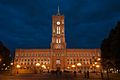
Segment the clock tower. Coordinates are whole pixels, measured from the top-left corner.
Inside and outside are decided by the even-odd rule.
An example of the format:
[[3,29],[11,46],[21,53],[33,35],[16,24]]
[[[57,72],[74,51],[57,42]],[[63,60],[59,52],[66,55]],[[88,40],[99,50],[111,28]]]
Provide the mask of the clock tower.
[[65,32],[64,27],[64,15],[60,15],[59,9],[59,5],[58,7],[58,11],[57,15],[53,15],[52,18],[52,36],[51,49],[66,49],[65,35],[65,34],[64,30]]

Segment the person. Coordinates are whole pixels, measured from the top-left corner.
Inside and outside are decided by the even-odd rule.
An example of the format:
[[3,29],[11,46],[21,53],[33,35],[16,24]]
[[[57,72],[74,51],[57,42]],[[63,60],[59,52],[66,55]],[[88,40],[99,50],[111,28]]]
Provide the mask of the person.
[[86,79],[86,72],[84,70],[84,75]]
[[103,73],[101,71],[101,76],[102,80],[103,80]]
[[62,71],[59,72],[60,76],[62,75]]
[[74,71],[74,75],[76,78],[76,71]]
[[55,72],[57,76],[58,71],[57,73],[57,70]]

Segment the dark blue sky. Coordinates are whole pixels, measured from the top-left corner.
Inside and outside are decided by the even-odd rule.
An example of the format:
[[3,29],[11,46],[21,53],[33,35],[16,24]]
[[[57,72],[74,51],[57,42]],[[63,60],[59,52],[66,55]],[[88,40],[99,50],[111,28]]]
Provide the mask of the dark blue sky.
[[[17,48],[50,48],[51,37],[52,21],[52,15],[57,13],[57,0],[0,0],[0,41],[1,41],[12,51],[16,49]],[[108,35],[111,29],[115,27],[116,23],[120,20],[120,0],[61,0],[60,3],[60,12],[65,15],[65,28],[67,47],[70,48],[99,48],[102,40]]]

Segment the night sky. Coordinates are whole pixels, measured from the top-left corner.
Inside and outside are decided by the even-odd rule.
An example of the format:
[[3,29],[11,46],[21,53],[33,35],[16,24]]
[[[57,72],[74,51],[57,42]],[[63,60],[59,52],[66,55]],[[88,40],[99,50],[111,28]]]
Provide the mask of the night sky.
[[[17,48],[50,48],[51,39],[52,33],[51,35],[52,29],[52,15],[58,14],[57,13],[57,0],[0,0],[0,41],[2,41],[6,47],[7,47],[12,51],[13,51]],[[67,48],[100,48],[101,43],[103,39],[107,37],[111,29],[115,27],[117,23],[120,19],[120,0],[60,0],[60,13],[65,15],[65,33],[67,45]]]

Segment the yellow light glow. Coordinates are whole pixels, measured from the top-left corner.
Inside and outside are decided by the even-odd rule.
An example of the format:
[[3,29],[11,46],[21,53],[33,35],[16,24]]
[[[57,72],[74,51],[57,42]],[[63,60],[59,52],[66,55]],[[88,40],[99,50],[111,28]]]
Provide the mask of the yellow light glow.
[[40,64],[38,63],[36,63],[36,66],[40,66]]
[[99,66],[101,65],[96,65],[97,68],[101,67]]
[[67,68],[69,69],[71,67],[68,66]]
[[95,66],[95,64],[92,65]]
[[96,59],[99,61],[102,59],[100,58]]
[[15,66],[18,68],[20,68],[20,65]]
[[72,65],[73,68],[77,66],[73,65]]
[[13,63],[10,63],[10,65],[13,65]]
[[44,65],[40,66],[45,69],[46,69],[46,66]]
[[94,63],[97,64],[97,62]]
[[81,66],[81,63],[77,63],[77,66]]

